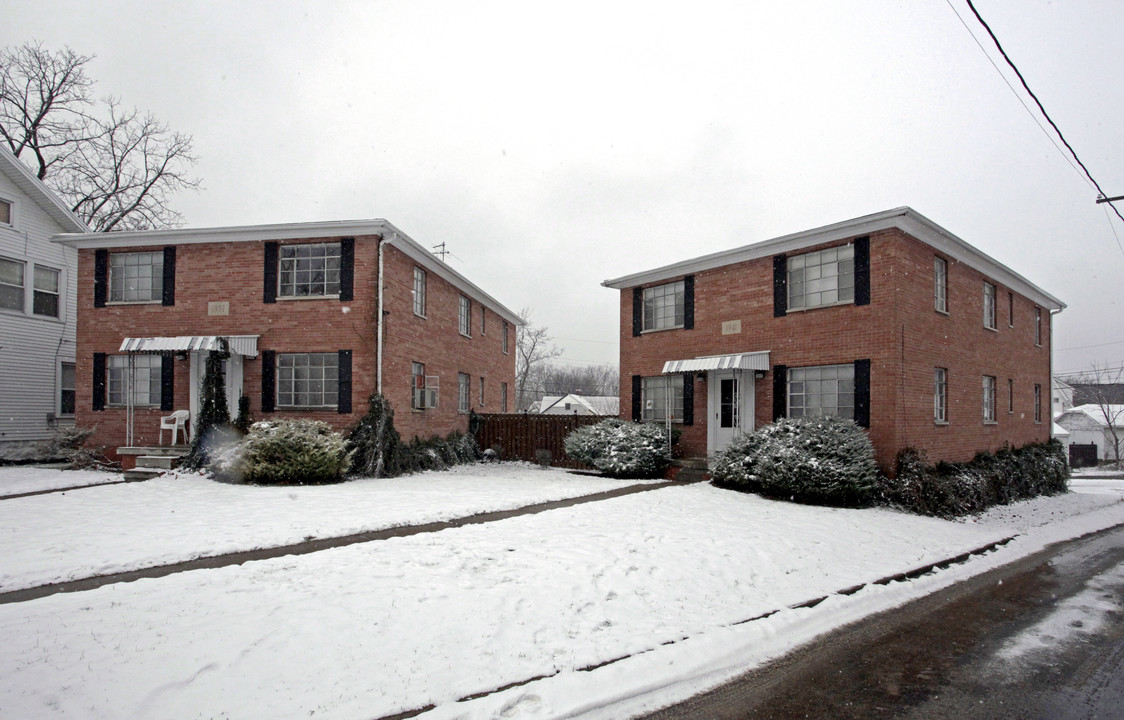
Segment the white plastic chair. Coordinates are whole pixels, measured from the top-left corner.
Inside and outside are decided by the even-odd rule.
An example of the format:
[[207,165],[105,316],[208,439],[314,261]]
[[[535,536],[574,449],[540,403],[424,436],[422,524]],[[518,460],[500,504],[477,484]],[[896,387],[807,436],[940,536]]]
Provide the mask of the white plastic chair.
[[171,431],[172,437],[172,445],[176,445],[179,434],[182,430],[185,443],[189,440],[188,433],[187,422],[190,415],[189,410],[178,410],[173,412],[170,416],[161,417],[160,424],[160,444],[163,445],[163,433],[165,429]]

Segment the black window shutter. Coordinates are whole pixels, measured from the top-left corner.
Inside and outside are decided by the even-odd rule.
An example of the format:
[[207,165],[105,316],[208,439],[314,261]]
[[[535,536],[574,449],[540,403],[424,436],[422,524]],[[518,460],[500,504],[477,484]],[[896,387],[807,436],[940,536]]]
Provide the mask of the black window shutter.
[[773,257],[773,279],[774,301],[774,317],[782,317],[786,315],[787,311],[787,255],[781,254]]
[[684,278],[684,329],[693,329],[694,325],[694,291],[695,289],[694,276],[688,276]]
[[342,238],[341,243],[340,274],[340,288],[339,299],[342,301],[352,301],[354,297],[353,289],[354,285],[354,250],[355,242],[354,238]]
[[263,350],[261,354],[261,389],[262,393],[261,400],[261,412],[271,412],[275,410],[276,385],[275,381],[276,373],[276,351],[270,350]]
[[642,376],[636,375],[632,375],[632,385],[631,420],[638,421],[642,420],[641,390],[642,384]]
[[107,249],[96,249],[95,254],[94,285],[94,307],[99,308],[106,306],[108,286],[108,269],[109,261]]
[[173,306],[175,302],[176,253],[176,246],[167,246],[163,248],[163,272],[162,305],[167,306]]
[[[264,275],[263,298],[263,303],[275,303],[277,296],[279,243],[273,241],[264,243]],[[270,408],[272,411],[272,404]]]
[[170,354],[165,354],[161,356],[161,402],[160,407],[162,411],[170,411],[174,409],[174,356]]
[[787,366],[783,365],[774,365],[773,370],[773,420],[776,421],[787,416]]
[[642,329],[643,295],[643,289],[637,286],[633,291],[632,324],[632,335],[636,337],[641,335]]
[[338,350],[338,413],[345,414],[352,412],[352,350]]
[[870,428],[870,379],[871,361],[867,359],[861,359],[854,362],[855,385],[854,392],[854,420],[860,427]]
[[683,411],[682,424],[686,426],[693,425],[694,383],[694,375],[690,373],[682,374],[683,404]]
[[856,239],[854,243],[855,247],[854,254],[854,272],[855,288],[854,305],[870,305],[870,240],[867,235]]
[[107,357],[106,353],[93,353],[93,381],[92,386],[93,390],[92,407],[93,411],[104,411],[106,403],[106,371]]

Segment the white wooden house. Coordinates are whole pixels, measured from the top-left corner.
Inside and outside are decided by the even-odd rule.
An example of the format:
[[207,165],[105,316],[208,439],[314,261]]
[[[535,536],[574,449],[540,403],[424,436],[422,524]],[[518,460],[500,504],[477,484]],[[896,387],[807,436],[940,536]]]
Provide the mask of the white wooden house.
[[[1062,413],[1054,422],[1069,432],[1067,437],[1057,438],[1068,446],[1072,444],[1086,445],[1093,444],[1097,446],[1097,458],[1104,461],[1115,460],[1114,441],[1102,405],[1087,404],[1074,407]],[[1107,409],[1117,436],[1122,438],[1122,447],[1124,443],[1124,405],[1108,405]],[[1121,451],[1124,455],[1124,446]]]
[[7,150],[0,148],[0,458],[17,459],[29,456],[37,443],[50,437],[57,426],[73,425],[75,398],[75,367],[77,250],[50,241],[51,236],[63,232],[89,232],[88,228],[24,165]]

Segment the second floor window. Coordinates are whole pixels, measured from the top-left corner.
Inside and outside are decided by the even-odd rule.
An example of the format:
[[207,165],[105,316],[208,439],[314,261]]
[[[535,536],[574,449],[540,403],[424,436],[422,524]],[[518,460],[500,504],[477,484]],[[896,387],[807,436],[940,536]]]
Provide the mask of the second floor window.
[[939,257],[934,257],[934,306],[936,311],[943,313],[948,313],[948,265],[946,259]]
[[49,317],[59,317],[59,278],[60,274],[59,270],[36,265],[34,269],[33,314]]
[[413,308],[414,314],[423,317],[426,315],[426,272],[420,268],[414,267],[413,292]]
[[8,201],[4,200],[0,200],[0,224],[7,225],[12,225],[12,204]]
[[643,321],[642,330],[656,330],[683,327],[685,318],[685,282],[681,280],[676,282],[643,289]]
[[509,323],[506,321],[504,321],[502,327],[503,332],[501,341],[502,347],[502,351],[505,355],[509,353],[509,339],[508,335],[509,331]]
[[996,287],[990,283],[984,282],[983,287],[983,319],[984,327],[990,329],[996,329]]
[[1042,342],[1042,330],[1043,320],[1041,308],[1035,307],[1035,346],[1041,346]]
[[340,291],[340,271],[341,243],[321,243],[304,245],[282,245],[279,249],[278,297],[318,297],[338,295]]
[[109,257],[108,299],[112,302],[152,302],[161,300],[163,293],[163,267],[164,253],[161,251],[145,252],[111,253]]
[[458,322],[459,332],[463,335],[471,337],[471,302],[466,296],[459,296],[459,318]]
[[0,258],[0,308],[20,311],[24,311],[24,263],[16,261]]
[[787,259],[788,310],[818,307],[853,302],[855,286],[854,265],[854,245],[847,245],[791,257]]

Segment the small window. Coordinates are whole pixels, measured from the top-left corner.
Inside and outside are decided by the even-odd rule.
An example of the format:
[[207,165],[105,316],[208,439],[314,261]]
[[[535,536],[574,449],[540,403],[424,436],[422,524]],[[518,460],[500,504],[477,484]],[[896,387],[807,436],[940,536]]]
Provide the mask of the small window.
[[1008,315],[1008,324],[1009,328],[1014,328],[1014,299],[1013,292],[1009,292],[1008,295],[1009,312]]
[[131,396],[133,405],[142,406],[159,407],[161,398],[161,356],[153,354],[137,354],[132,356],[133,368],[130,373],[129,362],[130,356],[124,355],[111,356],[107,358],[107,400],[109,405],[120,406],[126,405],[132,388]]
[[645,377],[641,383],[641,398],[642,420],[646,422],[666,423],[669,413],[673,422],[683,422],[683,381],[681,375],[667,376]]
[[486,321],[487,311],[485,307],[481,306],[481,336],[486,335]]
[[941,313],[948,313],[948,265],[946,259],[939,257],[934,257],[934,304],[935,310]]
[[458,373],[458,412],[463,413],[469,412],[470,408],[471,379],[469,375],[464,373]]
[[76,376],[76,367],[74,363],[62,362],[60,365],[60,383],[59,414],[63,416],[72,416],[75,412],[76,388],[75,382]]
[[485,378],[480,376],[479,381],[479,406],[484,408],[485,402]]
[[1014,410],[1014,386],[1013,379],[1008,379],[1008,414],[1013,414]]
[[996,422],[996,378],[992,376],[983,376],[982,381],[982,385],[983,395],[982,400],[983,408],[983,421],[986,423],[992,423]]
[[509,354],[509,323],[506,321],[503,322],[502,351],[505,354]]
[[8,259],[0,258],[0,308],[22,312],[24,308],[24,263]]
[[1043,322],[1042,309],[1036,306],[1035,311],[1035,346],[1042,346],[1042,328]]
[[855,383],[854,364],[836,365],[788,369],[788,417],[809,417],[832,416],[854,419],[854,391]]
[[282,407],[337,407],[339,380],[338,381],[339,353],[298,353],[277,355],[277,406]]
[[0,200],[0,224],[12,226],[12,205],[10,201],[4,200]]
[[414,267],[413,290],[413,308],[414,314],[422,317],[426,317],[426,295],[427,291],[426,284],[426,272],[420,268]]
[[854,271],[854,245],[846,245],[787,258],[787,274],[788,310],[803,309],[853,302],[855,286]]
[[685,319],[685,281],[680,281],[643,289],[643,330],[658,330],[683,327]]
[[459,297],[459,332],[466,337],[471,337],[471,301],[463,295]]
[[501,398],[500,407],[501,412],[506,413],[508,410],[508,388],[507,383],[501,383],[500,394]]
[[59,281],[60,271],[55,269],[36,265],[34,269],[33,314],[49,317],[59,318]]
[[947,401],[948,379],[948,373],[947,369],[937,367],[934,373],[934,421],[939,424],[943,424],[948,422],[948,408]]
[[279,248],[278,296],[291,298],[300,297],[315,297],[338,296],[340,289],[341,243],[320,243],[301,245],[284,245]]
[[996,329],[996,287],[989,283],[983,282],[983,319],[984,327],[990,329]]
[[438,403],[439,378],[435,376],[426,376],[425,367],[423,363],[413,362],[412,367],[411,390],[411,409],[420,410],[436,408]]
[[163,292],[163,263],[164,253],[160,251],[150,252],[111,253],[109,265],[109,300],[113,302],[146,302],[161,301]]
[[1039,384],[1034,384],[1034,415],[1035,423],[1042,423],[1042,386]]

